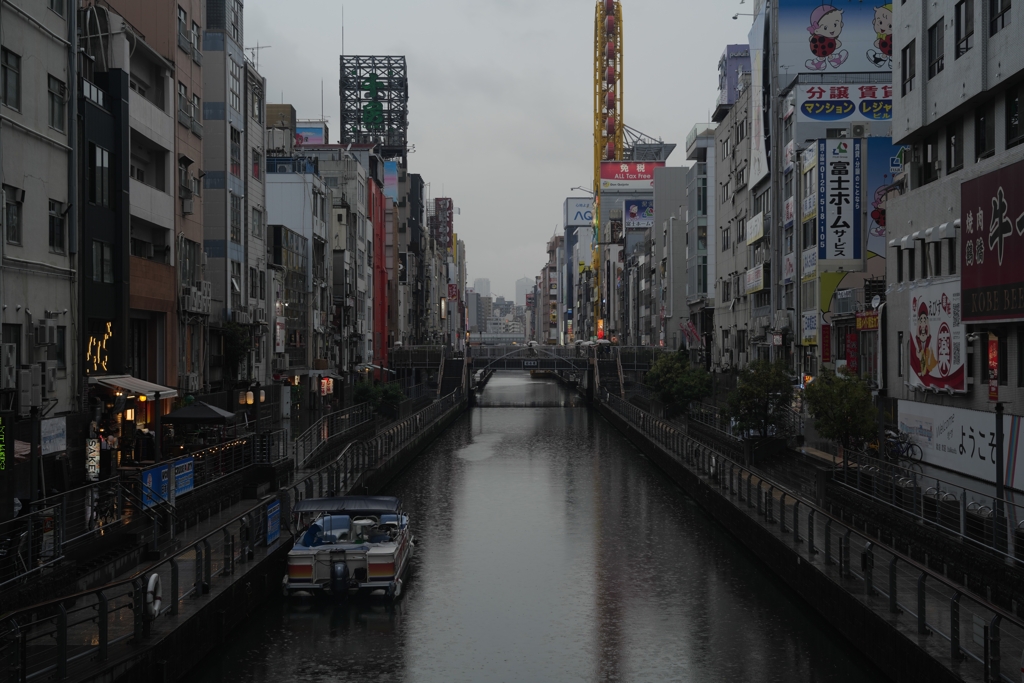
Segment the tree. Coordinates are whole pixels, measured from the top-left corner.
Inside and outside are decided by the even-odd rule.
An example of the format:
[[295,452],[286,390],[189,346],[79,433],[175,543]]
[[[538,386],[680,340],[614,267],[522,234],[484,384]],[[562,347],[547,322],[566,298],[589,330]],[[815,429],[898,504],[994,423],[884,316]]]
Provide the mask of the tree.
[[737,389],[729,396],[729,414],[735,421],[737,427],[745,434],[753,433],[763,438],[770,436],[781,436],[787,433],[790,424],[788,414],[792,400],[793,386],[789,373],[783,361],[772,363],[765,360],[756,360],[739,373]]
[[665,403],[677,403],[685,407],[693,401],[701,400],[711,394],[711,377],[704,368],[691,366],[686,352],[681,351],[671,354],[661,354],[644,379],[644,384],[657,393],[660,400]]
[[877,412],[872,400],[871,389],[865,381],[843,370],[840,375],[825,367],[814,381],[807,385],[804,392],[811,416],[815,419],[815,429],[821,436],[847,448],[872,438],[877,431],[876,418]]
[[353,400],[355,404],[368,403],[374,411],[395,415],[399,405],[405,399],[405,395],[397,383],[382,384],[374,381],[360,381],[355,384],[353,391]]
[[244,378],[246,370],[241,367],[242,363],[247,360],[252,348],[252,337],[248,327],[235,323],[227,323],[223,329],[224,359],[224,369],[231,377]]

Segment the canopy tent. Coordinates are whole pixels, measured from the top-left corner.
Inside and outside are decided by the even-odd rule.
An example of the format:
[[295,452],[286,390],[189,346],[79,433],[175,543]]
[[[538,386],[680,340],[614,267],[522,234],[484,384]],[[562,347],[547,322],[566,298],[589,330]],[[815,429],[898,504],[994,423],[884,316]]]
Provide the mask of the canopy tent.
[[238,415],[200,401],[163,416],[161,421],[165,424],[190,424],[223,425],[231,424],[238,420]]
[[178,390],[135,378],[128,375],[108,375],[104,376],[89,376],[89,383],[102,385],[111,388],[139,395],[145,395],[148,399],[156,398],[163,399],[172,398],[178,396]]

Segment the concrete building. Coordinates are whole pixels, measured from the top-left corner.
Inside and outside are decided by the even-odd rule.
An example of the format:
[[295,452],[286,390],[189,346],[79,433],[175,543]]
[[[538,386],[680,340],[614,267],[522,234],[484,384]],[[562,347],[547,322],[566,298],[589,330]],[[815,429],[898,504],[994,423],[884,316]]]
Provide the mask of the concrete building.
[[701,362],[710,368],[710,347],[713,342],[716,274],[715,261],[717,238],[715,230],[717,202],[726,200],[727,186],[719,188],[715,185],[717,154],[715,143],[715,123],[698,123],[691,129],[686,142],[687,159],[696,163],[688,168],[686,177],[687,197],[686,223],[687,245],[686,272],[686,303],[689,308],[686,337],[692,363]]
[[489,297],[492,295],[491,290],[491,281],[487,278],[478,278],[474,280],[473,289],[482,296]]
[[525,306],[526,295],[533,285],[531,278],[523,277],[516,281],[515,286],[516,287],[515,302],[515,306]]
[[666,167],[655,169],[653,246],[654,254],[652,285],[652,303],[657,319],[657,332],[652,334],[652,343],[673,350],[682,348],[684,336],[680,326],[689,320],[689,310],[686,306],[686,256],[687,252],[686,221],[686,179],[687,169],[683,167]]

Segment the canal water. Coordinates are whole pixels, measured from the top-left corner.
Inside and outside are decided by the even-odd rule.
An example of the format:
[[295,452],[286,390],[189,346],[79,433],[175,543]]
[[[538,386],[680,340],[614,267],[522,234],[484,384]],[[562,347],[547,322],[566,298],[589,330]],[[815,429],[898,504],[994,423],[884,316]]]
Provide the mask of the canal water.
[[486,407],[488,403],[571,404],[571,394],[555,382],[499,373],[488,384],[480,407],[463,416],[385,491],[402,497],[419,543],[403,596],[393,606],[377,600],[339,605],[317,600],[278,600],[258,613],[190,678],[205,683],[380,681],[439,683],[525,681],[866,682],[887,680],[779,583],[755,559],[595,413],[581,407]]

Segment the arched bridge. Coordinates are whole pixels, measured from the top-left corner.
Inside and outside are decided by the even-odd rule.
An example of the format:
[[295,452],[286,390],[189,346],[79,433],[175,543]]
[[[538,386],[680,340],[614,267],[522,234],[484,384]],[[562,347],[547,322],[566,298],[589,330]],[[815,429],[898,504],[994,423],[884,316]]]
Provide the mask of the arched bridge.
[[571,347],[545,346],[520,346],[487,346],[473,347],[469,354],[474,372],[480,370],[545,370],[554,371],[585,372],[589,363],[588,350]]

